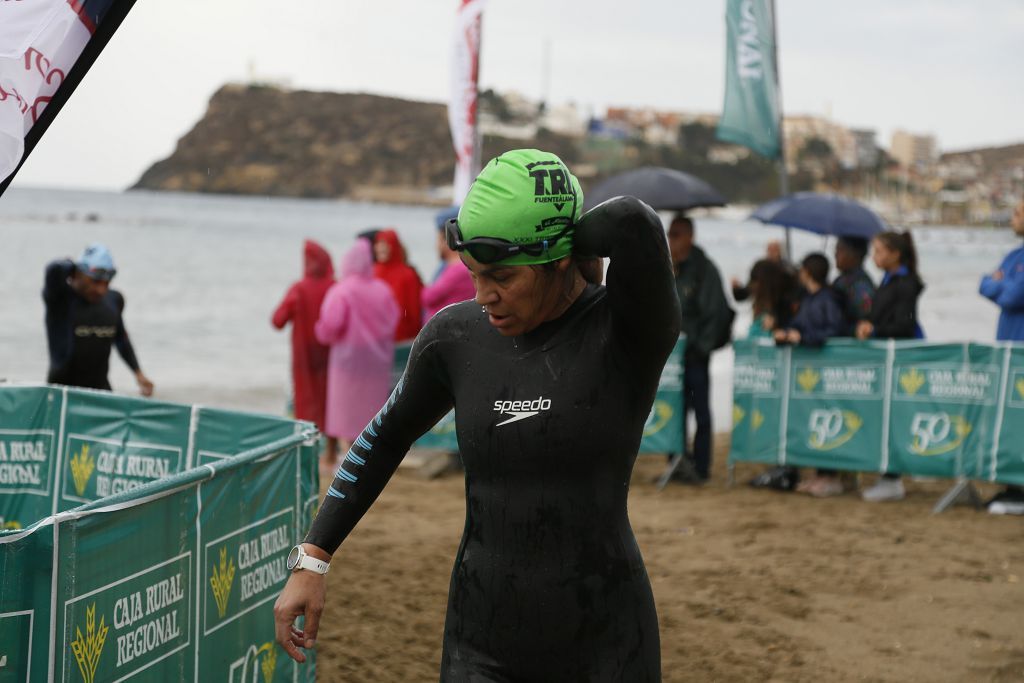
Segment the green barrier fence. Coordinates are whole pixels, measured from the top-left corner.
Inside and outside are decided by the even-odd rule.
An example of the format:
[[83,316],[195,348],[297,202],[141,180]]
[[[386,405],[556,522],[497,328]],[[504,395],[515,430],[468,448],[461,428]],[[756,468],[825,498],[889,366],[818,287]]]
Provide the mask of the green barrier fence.
[[[663,369],[654,404],[645,426],[639,451],[649,453],[679,452],[682,441],[684,410],[682,391],[685,343],[685,337],[680,337]],[[415,448],[446,450],[454,452],[458,450],[455,420],[455,412],[451,411],[414,444]],[[393,370],[393,383],[397,383],[407,364],[411,344],[399,344],[396,348]]]
[[275,643],[272,605],[287,578],[285,559],[291,547],[305,534],[316,508],[318,485],[316,431],[312,425],[270,416],[250,415],[47,386],[0,388],[0,513],[8,530],[0,534],[0,680],[97,682],[126,680],[221,681],[313,681],[315,663],[294,664]]
[[766,340],[744,340],[735,342],[733,429],[730,461],[749,461],[859,471],[891,472],[912,475],[985,480],[1010,484],[1024,484],[1024,344],[943,344],[908,341],[874,341],[832,340],[822,349],[778,347]]

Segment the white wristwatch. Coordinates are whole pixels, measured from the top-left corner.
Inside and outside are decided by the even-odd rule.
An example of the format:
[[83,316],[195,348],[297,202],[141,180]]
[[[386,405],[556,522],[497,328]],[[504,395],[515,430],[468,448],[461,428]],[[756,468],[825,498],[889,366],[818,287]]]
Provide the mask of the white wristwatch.
[[287,559],[286,566],[289,571],[296,572],[304,569],[309,570],[321,575],[325,575],[329,569],[329,562],[318,559],[305,552],[301,545],[297,545],[291,549]]

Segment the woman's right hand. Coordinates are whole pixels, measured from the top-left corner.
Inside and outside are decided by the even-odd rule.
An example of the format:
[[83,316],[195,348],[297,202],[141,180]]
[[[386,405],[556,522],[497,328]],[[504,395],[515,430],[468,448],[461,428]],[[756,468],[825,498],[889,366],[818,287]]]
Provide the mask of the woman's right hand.
[[[293,572],[274,605],[275,633],[276,640],[290,657],[300,663],[304,663],[307,657],[300,649],[312,649],[315,645],[318,628],[325,601],[326,585],[326,576],[308,570]],[[300,616],[305,616],[302,631],[295,626],[295,619]]]

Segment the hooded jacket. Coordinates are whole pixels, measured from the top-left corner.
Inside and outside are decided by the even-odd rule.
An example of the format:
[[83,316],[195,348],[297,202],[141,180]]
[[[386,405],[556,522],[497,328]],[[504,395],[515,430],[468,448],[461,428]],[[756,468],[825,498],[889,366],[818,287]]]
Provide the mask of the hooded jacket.
[[328,290],[334,283],[334,273],[330,255],[322,246],[311,240],[306,240],[304,244],[304,278],[292,285],[272,315],[272,323],[275,328],[282,329],[290,322],[292,326],[291,340],[292,352],[292,371],[294,395],[294,411],[296,419],[311,420],[322,429],[324,424],[324,409],[326,398],[328,347],[315,340],[314,328],[322,302]]
[[400,319],[395,332],[395,341],[402,341],[414,338],[420,330],[422,323],[421,300],[422,281],[414,269],[407,264],[405,251],[395,231],[390,229],[378,231],[375,242],[385,242],[390,248],[386,261],[375,263],[373,271],[375,276],[388,284],[400,311]]
[[387,400],[391,385],[391,375],[394,352],[394,331],[399,319],[399,309],[387,285],[373,276],[372,249],[368,240],[358,239],[343,259],[341,279],[326,294],[315,329],[316,337],[321,343],[330,345],[325,432],[335,438],[354,440]]

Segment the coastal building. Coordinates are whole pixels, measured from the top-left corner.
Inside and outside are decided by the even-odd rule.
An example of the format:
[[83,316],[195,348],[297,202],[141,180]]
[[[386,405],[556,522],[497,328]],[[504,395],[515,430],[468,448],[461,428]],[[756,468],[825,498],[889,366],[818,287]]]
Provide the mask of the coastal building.
[[828,144],[840,165],[845,168],[854,168],[857,164],[857,155],[855,138],[850,130],[828,118],[810,115],[784,116],[783,125],[785,152],[787,170],[791,173],[796,172],[800,151],[813,139],[822,140]]
[[938,159],[938,148],[935,136],[931,135],[919,135],[898,129],[893,132],[890,151],[890,156],[894,159],[904,168],[914,168],[920,171],[924,171],[932,169]]
[[876,131],[872,129],[851,129],[850,133],[853,137],[854,143],[854,156],[856,168],[872,168],[878,163],[879,151],[876,138]]

